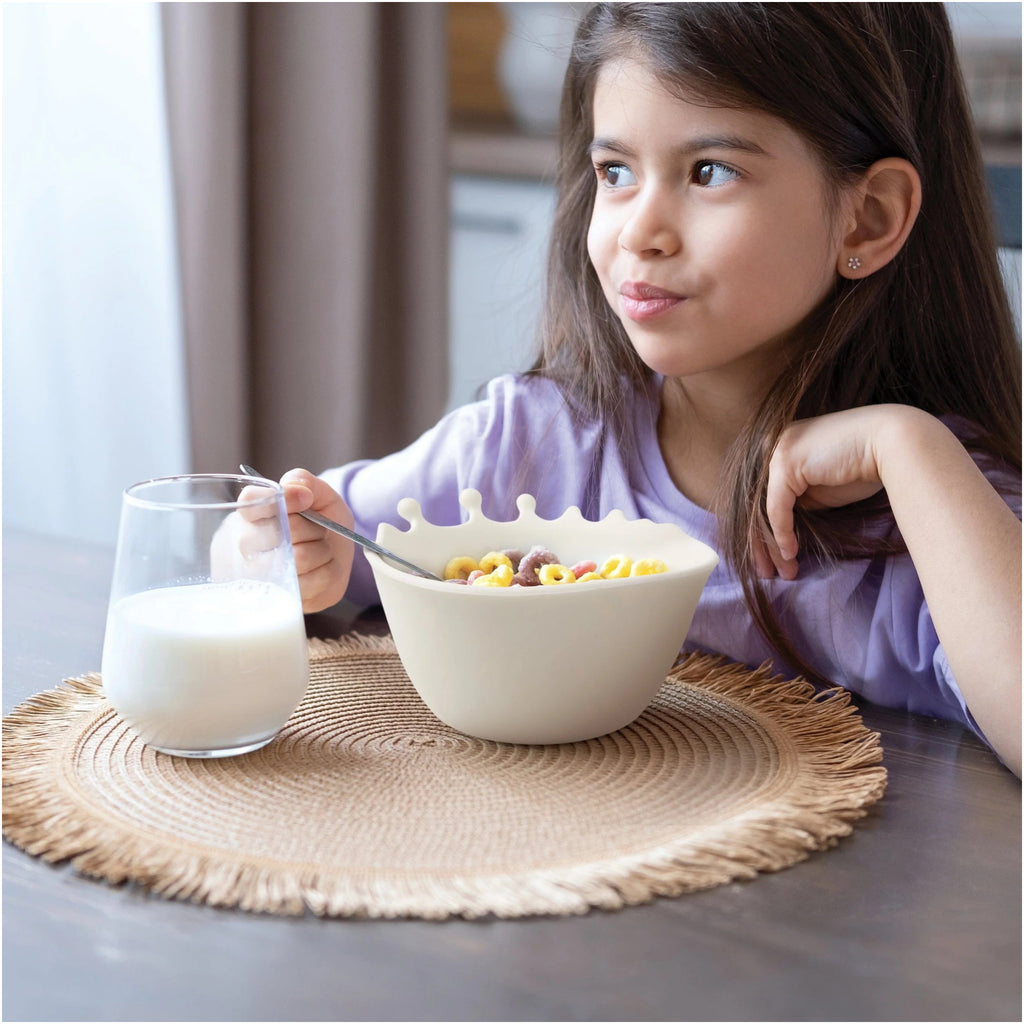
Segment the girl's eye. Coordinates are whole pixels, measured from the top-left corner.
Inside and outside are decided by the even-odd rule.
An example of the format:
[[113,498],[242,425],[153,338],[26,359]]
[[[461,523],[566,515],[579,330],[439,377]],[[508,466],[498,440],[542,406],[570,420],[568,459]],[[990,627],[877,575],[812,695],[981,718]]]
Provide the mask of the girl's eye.
[[693,181],[700,186],[709,187],[717,187],[727,183],[739,177],[739,173],[727,165],[713,161],[704,161],[695,165],[693,173]]
[[609,162],[598,165],[597,170],[597,176],[603,183],[611,187],[631,186],[636,184],[635,176],[625,164],[614,162]]

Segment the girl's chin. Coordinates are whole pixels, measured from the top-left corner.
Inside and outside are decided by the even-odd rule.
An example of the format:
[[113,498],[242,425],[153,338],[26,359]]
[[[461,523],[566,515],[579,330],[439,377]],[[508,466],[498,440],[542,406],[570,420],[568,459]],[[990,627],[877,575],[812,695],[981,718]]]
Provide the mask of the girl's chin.
[[631,338],[634,350],[642,362],[653,372],[667,378],[689,376],[713,368],[717,365],[716,361],[698,353],[681,351],[680,344],[666,346],[662,344],[653,345],[646,339],[639,341],[635,338]]
[[766,379],[774,376],[786,342],[779,339],[743,345],[739,339],[725,335],[695,337],[692,332],[676,332],[645,330],[627,322],[624,326],[632,346],[640,360],[653,372],[667,378],[677,377],[682,378],[712,371],[724,371],[728,376],[737,375],[745,380],[752,372]]

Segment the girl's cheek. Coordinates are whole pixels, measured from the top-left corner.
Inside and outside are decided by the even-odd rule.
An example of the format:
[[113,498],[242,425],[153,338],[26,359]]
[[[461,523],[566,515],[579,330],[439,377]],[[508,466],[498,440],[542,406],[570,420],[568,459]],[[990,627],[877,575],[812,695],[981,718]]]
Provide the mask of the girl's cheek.
[[602,282],[607,289],[606,276],[616,247],[615,236],[611,226],[595,217],[591,222],[587,238],[587,246],[591,264],[594,268]]
[[588,230],[587,241],[587,248],[591,263],[598,270],[601,263],[598,251],[598,228],[595,220],[592,219]]

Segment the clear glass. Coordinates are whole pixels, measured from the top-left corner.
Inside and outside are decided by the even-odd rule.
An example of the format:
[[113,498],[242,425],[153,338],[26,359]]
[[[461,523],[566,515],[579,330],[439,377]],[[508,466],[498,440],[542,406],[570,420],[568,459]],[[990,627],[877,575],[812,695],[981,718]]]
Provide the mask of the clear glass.
[[103,688],[112,706],[146,744],[172,755],[201,758],[233,756],[257,749],[272,741],[300,702],[308,683],[308,660],[304,621],[282,489],[276,483],[232,475],[203,474],[161,478],[137,483],[124,492],[102,660]]

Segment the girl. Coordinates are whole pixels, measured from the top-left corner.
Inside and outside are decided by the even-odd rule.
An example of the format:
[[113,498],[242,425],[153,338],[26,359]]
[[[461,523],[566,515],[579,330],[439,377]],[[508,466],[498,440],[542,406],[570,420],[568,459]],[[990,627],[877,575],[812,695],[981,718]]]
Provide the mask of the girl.
[[1021,423],[1019,347],[998,268],[983,171],[943,4],[612,4],[593,5],[578,27],[563,91],[558,192],[540,355],[527,373],[490,382],[486,398],[451,414],[402,453],[313,475],[296,469],[283,477],[306,611],[320,610],[345,596],[360,604],[376,600],[369,568],[347,543],[294,514],[311,507],[373,536],[379,521],[396,521],[397,500],[412,495],[436,524],[458,522],[460,489],[477,488],[490,518],[514,518],[516,494],[532,492],[543,517],[577,504],[592,519],[620,507],[627,515],[674,522],[719,549],[724,559],[706,589],[686,644],[753,665],[773,657],[779,670],[843,685],[880,704],[952,719],[975,729],[1019,776],[1021,749],[1020,463]]

